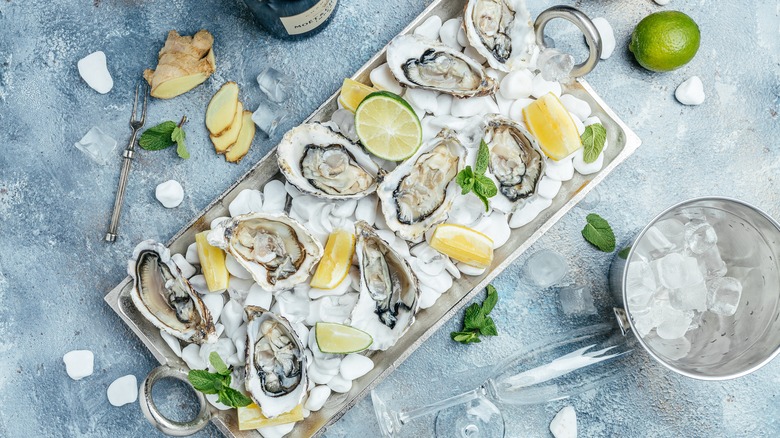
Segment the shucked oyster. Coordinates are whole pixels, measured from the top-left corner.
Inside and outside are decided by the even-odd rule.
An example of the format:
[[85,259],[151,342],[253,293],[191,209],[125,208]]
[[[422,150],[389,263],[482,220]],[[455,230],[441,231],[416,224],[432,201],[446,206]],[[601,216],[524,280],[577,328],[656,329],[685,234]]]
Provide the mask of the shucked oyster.
[[453,200],[460,189],[454,181],[456,175],[462,169],[465,158],[465,149],[452,131],[444,128],[438,135],[421,146],[414,155],[385,176],[377,189],[377,194],[381,202],[383,214],[389,227],[401,237],[409,241],[415,242],[420,240],[427,229],[433,225],[446,219]]
[[357,236],[356,251],[360,274],[360,295],[351,316],[351,325],[372,335],[373,343],[369,348],[375,350],[385,350],[392,346],[408,329],[414,321],[414,316],[419,306],[419,290],[416,278],[407,262],[375,233],[374,229],[364,221],[358,221],[355,226]]
[[468,97],[489,95],[495,92],[497,84],[487,73],[484,67],[474,60],[448,46],[427,40],[415,35],[402,35],[395,38],[387,45],[387,61],[390,69],[395,77],[400,83],[410,87],[417,87],[446,93],[461,97]]
[[215,342],[217,338],[213,321],[208,309],[171,259],[169,250],[163,245],[151,240],[146,240],[137,245],[128,264],[128,273],[134,281],[131,297],[134,304],[144,317],[158,328],[183,341],[198,344]]
[[485,119],[485,125],[484,139],[490,151],[490,158],[488,166],[490,173],[498,183],[499,192],[513,203],[526,198],[535,193],[545,168],[543,154],[533,138],[523,127],[511,120],[498,115],[488,115]]
[[323,254],[322,244],[299,223],[285,214],[259,213],[251,213],[237,216],[222,222],[206,236],[210,244],[221,248],[235,257],[238,262],[251,273],[255,281],[266,290],[276,291],[290,288],[299,283],[305,281]]
[[487,58],[489,65],[498,70],[509,71],[527,67],[538,50],[535,41],[535,35],[529,12],[525,5],[525,0],[469,0],[465,10],[464,25],[467,37],[471,45],[482,55]]
[[302,401],[308,384],[304,346],[286,319],[260,307],[250,305],[245,308],[247,319],[246,360],[246,375],[245,386],[251,397],[261,409],[264,416],[271,418],[292,410]]
[[295,127],[284,136],[277,148],[278,165],[287,180],[301,191],[325,198],[342,199],[362,197],[373,192],[376,188],[376,179],[379,168],[360,147],[342,135],[319,123],[309,123]]

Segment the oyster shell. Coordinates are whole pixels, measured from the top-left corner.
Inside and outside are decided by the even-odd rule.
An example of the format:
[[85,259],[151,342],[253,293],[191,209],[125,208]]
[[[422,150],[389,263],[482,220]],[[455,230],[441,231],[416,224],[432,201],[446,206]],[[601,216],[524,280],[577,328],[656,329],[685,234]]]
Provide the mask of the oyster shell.
[[235,257],[239,264],[249,271],[256,282],[265,289],[273,291],[289,289],[299,283],[305,281],[323,254],[322,244],[299,223],[285,214],[263,213],[248,213],[222,222],[206,236],[210,244],[221,248]]
[[246,356],[246,375],[245,386],[250,396],[261,409],[264,416],[271,418],[294,409],[303,399],[308,383],[304,345],[300,340],[291,325],[286,319],[260,307],[250,305],[245,308],[247,319]]
[[529,197],[535,193],[539,182],[544,173],[545,167],[544,156],[535,139],[521,126],[510,119],[497,115],[487,115],[485,121],[484,140],[490,151],[490,158],[488,164],[489,172],[498,183],[499,192],[510,201],[514,203]]
[[464,19],[464,26],[468,40],[475,50],[486,58],[490,66],[501,71],[509,71],[528,67],[538,52],[534,30],[530,15],[523,0],[469,0],[465,10]]
[[427,89],[450,94],[460,97],[469,97],[489,95],[495,92],[497,85],[482,65],[460,52],[440,43],[427,40],[415,35],[402,35],[393,39],[387,46],[387,62],[395,78],[403,85]]
[[379,168],[362,148],[344,136],[319,123],[301,124],[287,132],[277,147],[277,156],[278,166],[288,181],[301,191],[323,198],[337,199],[360,198],[375,191],[377,175]]
[[369,348],[373,350],[385,350],[391,347],[408,329],[413,324],[419,305],[419,289],[416,277],[407,262],[381,238],[369,224],[363,221],[358,221],[355,226],[357,236],[356,251],[360,275],[360,291],[357,303],[351,314],[351,325],[368,333],[373,337],[373,343]]
[[377,188],[377,194],[381,202],[382,210],[389,228],[408,241],[416,242],[421,240],[425,231],[433,225],[446,219],[453,200],[460,189],[454,181],[456,175],[463,168],[465,160],[465,149],[456,136],[454,132],[444,128],[437,136],[422,145],[414,155],[385,176]]
[[134,284],[130,295],[135,306],[145,318],[158,328],[185,342],[198,344],[215,342],[217,338],[212,317],[208,309],[172,260],[168,248],[152,240],[147,240],[140,243],[135,247],[132,257],[128,262],[128,274],[133,278]]

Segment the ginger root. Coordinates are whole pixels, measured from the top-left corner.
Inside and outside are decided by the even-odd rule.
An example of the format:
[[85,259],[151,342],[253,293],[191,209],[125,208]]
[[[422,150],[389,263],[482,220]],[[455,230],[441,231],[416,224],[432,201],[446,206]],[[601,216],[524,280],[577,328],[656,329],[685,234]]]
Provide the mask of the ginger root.
[[213,37],[207,30],[200,30],[193,36],[180,36],[175,30],[171,30],[168,34],[166,41],[158,56],[158,64],[155,70],[148,69],[144,71],[144,77],[151,87],[150,96],[163,99],[173,98],[190,90],[204,82],[216,69],[213,47]]

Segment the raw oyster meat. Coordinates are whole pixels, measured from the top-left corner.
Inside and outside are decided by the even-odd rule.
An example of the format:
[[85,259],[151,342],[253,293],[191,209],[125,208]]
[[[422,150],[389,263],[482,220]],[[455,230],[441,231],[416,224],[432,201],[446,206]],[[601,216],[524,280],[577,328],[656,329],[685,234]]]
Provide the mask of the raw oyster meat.
[[469,42],[480,54],[486,58],[490,66],[500,71],[509,71],[528,67],[538,52],[533,25],[524,0],[469,0],[464,15],[464,25]]
[[132,257],[128,262],[128,274],[133,278],[134,284],[130,295],[135,306],[145,318],[158,328],[183,341],[198,344],[215,342],[217,338],[212,317],[208,309],[172,260],[169,250],[163,245],[152,240],[147,240],[140,243],[135,247]]
[[446,93],[461,97],[483,96],[493,94],[496,90],[497,84],[487,73],[484,67],[474,60],[450,47],[437,42],[427,40],[415,35],[402,35],[395,38],[387,45],[387,61],[390,69],[399,83],[411,87],[417,87]]
[[377,192],[388,227],[404,239],[413,242],[418,242],[432,225],[446,220],[454,198],[460,190],[454,180],[458,172],[463,168],[465,159],[465,149],[456,136],[454,132],[444,128],[438,135],[421,146],[415,154],[391,172],[384,176],[378,187]]
[[541,150],[533,137],[519,124],[507,118],[497,115],[487,115],[485,119],[484,140],[490,151],[490,157],[488,167],[490,174],[496,181],[500,193],[512,202],[516,202],[529,197],[535,193],[545,169],[545,161]]
[[206,236],[210,244],[221,248],[235,257],[239,264],[249,271],[256,282],[264,289],[274,291],[288,289],[306,280],[322,256],[323,250],[321,243],[305,228],[299,223],[285,214],[265,213],[249,213],[221,222]]
[[261,409],[265,417],[272,418],[291,410],[300,404],[305,394],[308,383],[304,345],[300,340],[291,325],[286,319],[260,307],[250,305],[245,308],[247,318],[246,363],[245,367],[246,375],[245,386],[250,396]]
[[357,236],[356,251],[360,274],[360,291],[357,303],[351,314],[351,325],[368,333],[373,337],[373,343],[369,348],[373,350],[385,350],[391,347],[408,329],[413,324],[419,305],[419,290],[417,280],[408,263],[380,237],[370,225],[362,221],[358,221],[355,226]]
[[375,191],[377,175],[379,168],[362,148],[344,136],[319,123],[311,123],[298,126],[287,132],[277,147],[277,158],[279,167],[287,180],[301,191],[324,198],[337,199],[360,198]]

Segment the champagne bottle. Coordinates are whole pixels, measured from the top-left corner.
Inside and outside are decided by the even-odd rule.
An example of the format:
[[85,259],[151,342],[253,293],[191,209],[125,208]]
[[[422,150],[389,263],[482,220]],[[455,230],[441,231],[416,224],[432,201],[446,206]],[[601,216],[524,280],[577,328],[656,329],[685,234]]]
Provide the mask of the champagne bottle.
[[244,0],[260,25],[275,37],[296,39],[313,35],[325,27],[330,20],[339,0]]

